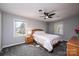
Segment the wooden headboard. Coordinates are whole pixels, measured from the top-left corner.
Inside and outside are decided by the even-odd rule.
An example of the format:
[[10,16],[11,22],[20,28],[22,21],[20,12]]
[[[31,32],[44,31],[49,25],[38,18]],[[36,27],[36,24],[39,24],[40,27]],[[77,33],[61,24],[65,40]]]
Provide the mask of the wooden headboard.
[[32,32],[32,36],[34,32],[37,31],[44,31],[41,29],[33,29]]

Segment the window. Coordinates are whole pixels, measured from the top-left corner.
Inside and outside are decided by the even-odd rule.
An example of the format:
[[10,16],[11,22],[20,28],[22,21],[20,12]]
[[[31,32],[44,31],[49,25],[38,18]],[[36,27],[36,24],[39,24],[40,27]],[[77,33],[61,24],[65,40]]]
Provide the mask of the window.
[[57,34],[61,34],[62,36],[63,32],[63,22],[58,22],[54,24],[54,33]]
[[14,27],[15,32],[15,36],[23,36],[25,33],[25,26],[24,21],[20,20],[15,20],[14,23],[15,27],[14,25],[15,29]]

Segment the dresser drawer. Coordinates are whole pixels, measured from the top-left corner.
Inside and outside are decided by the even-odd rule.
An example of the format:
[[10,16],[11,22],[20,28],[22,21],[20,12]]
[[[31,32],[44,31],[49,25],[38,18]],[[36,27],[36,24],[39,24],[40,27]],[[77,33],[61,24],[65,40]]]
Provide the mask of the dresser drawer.
[[68,44],[67,45],[67,49],[72,49],[70,50],[77,48],[73,46],[74,45]]
[[70,56],[78,56],[77,52],[73,51],[67,51],[67,55]]
[[70,56],[79,56],[79,47],[69,44],[67,44],[67,55]]

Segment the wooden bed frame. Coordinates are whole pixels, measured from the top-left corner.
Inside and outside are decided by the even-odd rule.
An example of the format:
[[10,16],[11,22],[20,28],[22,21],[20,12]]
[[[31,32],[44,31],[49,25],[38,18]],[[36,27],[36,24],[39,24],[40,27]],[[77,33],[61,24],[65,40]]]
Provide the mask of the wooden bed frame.
[[33,29],[32,32],[32,36],[34,32],[37,31],[45,31],[41,29]]

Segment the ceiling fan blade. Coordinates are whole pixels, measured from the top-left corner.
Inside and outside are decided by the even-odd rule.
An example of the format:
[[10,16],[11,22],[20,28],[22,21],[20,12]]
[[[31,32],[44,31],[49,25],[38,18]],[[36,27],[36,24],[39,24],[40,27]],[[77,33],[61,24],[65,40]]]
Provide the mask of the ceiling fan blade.
[[50,15],[48,18],[52,18]]
[[54,14],[49,14],[49,18],[50,17],[56,14],[57,13],[52,13]]
[[45,16],[44,19],[47,19]]
[[47,16],[48,16],[49,13],[44,12],[44,15]]

